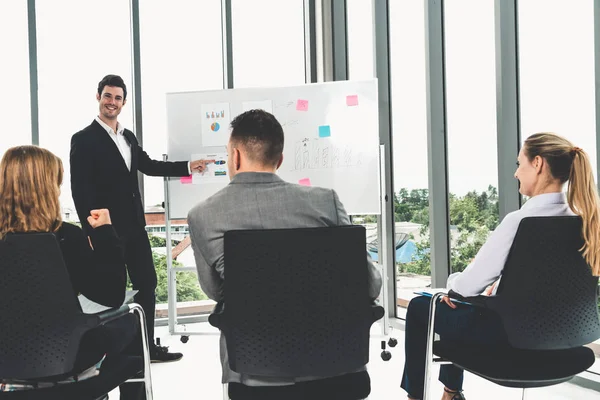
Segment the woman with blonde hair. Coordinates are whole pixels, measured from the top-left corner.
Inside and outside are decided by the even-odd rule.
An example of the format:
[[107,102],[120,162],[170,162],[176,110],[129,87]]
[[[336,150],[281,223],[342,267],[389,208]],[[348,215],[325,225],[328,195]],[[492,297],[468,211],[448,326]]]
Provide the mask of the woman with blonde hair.
[[[77,225],[62,222],[59,198],[63,175],[62,160],[42,147],[27,145],[8,149],[0,162],[0,240],[14,233],[41,232],[53,232],[58,240],[75,295],[79,293],[96,302],[109,307],[120,307],[124,300],[126,288],[126,270],[121,242],[112,226],[109,211],[105,209],[92,210],[88,220],[93,229],[87,237]],[[138,321],[130,314],[86,333],[81,342],[74,372],[77,377],[90,375],[90,371],[96,373],[103,356],[124,352],[132,354],[141,354],[141,348],[135,339],[138,334]],[[130,384],[121,389],[121,398],[132,399],[141,397],[141,384]],[[31,386],[21,382],[3,386],[5,390],[26,390]]]
[[[450,275],[446,287],[465,297],[475,296],[480,294],[495,295],[498,288],[504,266],[521,220],[526,217],[563,216],[579,215],[582,220],[582,237],[585,243],[580,251],[596,276],[600,275],[600,203],[590,161],[586,152],[566,139],[553,133],[537,133],[527,139],[518,156],[515,177],[520,183],[520,193],[530,198],[518,211],[508,214],[490,235],[473,260],[464,271]],[[446,295],[436,314],[435,330],[443,339],[466,341],[483,345],[500,345],[508,343],[501,321],[497,315],[473,307],[454,304]],[[406,359],[401,386],[407,391],[409,399],[421,399],[423,393],[427,330],[430,298],[422,296],[412,299],[408,307],[406,319],[405,349]],[[445,385],[442,400],[465,400],[462,392],[463,370],[453,365],[441,365],[439,380]],[[563,185],[568,182],[567,192],[563,194]]]

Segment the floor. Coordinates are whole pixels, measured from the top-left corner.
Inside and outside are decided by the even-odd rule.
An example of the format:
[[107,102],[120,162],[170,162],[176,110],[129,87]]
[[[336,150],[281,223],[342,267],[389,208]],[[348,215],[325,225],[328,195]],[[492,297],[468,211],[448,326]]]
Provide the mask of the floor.
[[[187,331],[203,332],[203,335],[192,335],[186,344],[181,343],[179,335],[170,336],[167,327],[158,327],[155,332],[161,339],[161,344],[170,346],[170,350],[184,353],[183,359],[179,362],[152,365],[152,375],[154,398],[158,400],[190,400],[194,399],[211,400],[222,400],[221,371],[218,350],[218,331],[205,323],[187,325]],[[371,360],[368,366],[372,382],[372,392],[368,400],[406,399],[406,394],[399,386],[403,362],[403,330],[393,329],[391,334],[399,340],[399,345],[391,350],[392,359],[385,363],[380,357],[381,328],[379,324],[374,324],[371,334]],[[521,400],[521,391],[496,385],[470,374],[465,374],[465,395],[470,400],[484,399],[489,400]],[[582,399],[589,400],[600,399],[600,392],[570,383],[564,383],[553,387],[527,390],[525,397],[529,400]],[[434,387],[434,399],[441,399],[442,385],[436,381]],[[110,393],[110,399],[114,400],[119,398],[117,389]],[[600,361],[597,361],[593,369],[600,372]],[[586,374],[585,378],[592,377],[600,382],[600,377]],[[438,371],[434,371],[435,378]]]

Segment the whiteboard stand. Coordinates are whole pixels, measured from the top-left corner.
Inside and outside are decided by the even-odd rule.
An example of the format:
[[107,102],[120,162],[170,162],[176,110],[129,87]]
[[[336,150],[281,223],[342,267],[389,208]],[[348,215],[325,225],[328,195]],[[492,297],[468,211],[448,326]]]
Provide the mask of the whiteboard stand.
[[[214,335],[218,333],[207,332],[201,332],[187,331],[184,323],[183,330],[175,329],[180,326],[178,322],[177,307],[177,289],[176,285],[177,281],[176,273],[179,271],[192,272],[196,273],[196,268],[186,266],[177,268],[173,266],[172,252],[170,206],[169,202],[170,198],[169,189],[169,177],[164,177],[164,199],[166,240],[167,273],[168,287],[167,291],[168,299],[168,328],[171,335],[182,335],[182,342],[186,343],[190,335]],[[168,156],[163,153],[163,161],[168,161]]]
[[380,236],[378,243],[378,264],[381,268],[382,288],[382,292],[381,296],[383,300],[384,315],[382,323],[382,335],[386,336],[389,332],[389,316],[388,293],[388,269],[384,260],[387,260],[387,227],[388,221],[385,194],[385,145],[380,145],[379,153],[380,167],[380,196],[381,206],[379,218]]
[[[172,260],[171,231],[171,225],[169,199],[169,191],[168,178],[164,177],[164,198],[165,220],[165,227],[167,273],[168,287],[167,285],[168,303],[168,325],[170,334],[175,334],[175,326],[177,322],[177,309],[176,274],[173,270]],[[167,161],[168,157],[166,154],[163,154],[163,161]]]
[[[385,211],[385,200],[382,196],[383,163],[380,149],[378,111],[379,99],[377,78],[361,81],[340,81],[304,84],[290,87],[267,87],[166,93],[167,117],[167,153],[170,160],[188,160],[193,156],[217,153],[222,157],[226,153],[225,146],[229,138],[227,127],[232,117],[252,108],[267,109],[281,122],[285,132],[284,159],[288,160],[277,174],[285,181],[297,183],[309,181],[311,185],[335,190],[349,214],[374,215],[380,218],[378,226],[390,227],[380,207]],[[182,271],[197,272],[194,266],[173,267],[170,236],[171,218],[182,218],[199,202],[208,198],[227,185],[226,181],[214,181],[182,185],[178,179],[165,179],[165,207],[167,247],[169,331],[176,335],[178,326],[184,326],[185,319],[177,317],[176,273]],[[390,305],[385,301],[386,316],[383,329],[387,332]],[[382,264],[382,282],[386,283],[388,272]],[[382,298],[390,291],[385,284]],[[386,262],[384,255],[378,265]],[[385,243],[380,233],[379,242]],[[183,332],[182,341],[189,332]]]

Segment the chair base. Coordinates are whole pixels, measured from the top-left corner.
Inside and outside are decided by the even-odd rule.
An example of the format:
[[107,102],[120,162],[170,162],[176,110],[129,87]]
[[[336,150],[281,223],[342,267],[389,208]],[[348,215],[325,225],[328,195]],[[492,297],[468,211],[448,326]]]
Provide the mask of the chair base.
[[595,362],[595,356],[591,349],[584,347],[562,350],[522,350],[505,347],[487,347],[468,344],[443,341],[436,341],[433,347],[434,354],[469,372],[502,386],[518,388],[529,388],[549,386],[565,382],[589,368]]
[[93,400],[102,399],[109,391],[123,383],[131,376],[143,371],[143,363],[141,357],[118,356],[112,360],[110,368],[102,368],[99,376],[76,383],[62,385],[50,388],[35,390],[31,390],[0,393],[0,400]]
[[558,379],[546,380],[527,381],[521,380],[500,380],[493,377],[487,376],[477,372],[464,368],[459,365],[455,364],[457,366],[464,369],[466,371],[490,381],[504,387],[518,388],[522,389],[535,388],[550,386],[566,382],[572,379],[575,375],[570,376]]
[[361,371],[340,376],[304,382],[299,382],[293,385],[277,386],[247,386],[240,383],[229,383],[228,388],[229,398],[232,400],[253,400],[257,399],[266,400],[303,400],[307,399],[316,400],[359,400],[367,398],[371,390],[370,378],[367,371]]

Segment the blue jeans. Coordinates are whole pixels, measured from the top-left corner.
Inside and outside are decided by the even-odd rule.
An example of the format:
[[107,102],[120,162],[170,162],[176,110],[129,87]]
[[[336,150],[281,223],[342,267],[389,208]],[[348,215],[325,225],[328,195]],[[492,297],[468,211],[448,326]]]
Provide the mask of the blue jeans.
[[[437,306],[434,330],[440,335],[440,339],[461,342],[484,345],[507,345],[507,340],[501,320],[495,313],[467,305],[457,304],[458,309],[451,309],[446,303],[441,303]],[[423,397],[426,353],[427,330],[429,317],[430,297],[421,296],[413,299],[409,304],[406,317],[405,346],[405,366],[401,386],[411,398],[421,399]],[[440,366],[439,380],[448,388],[452,390],[462,390],[463,376],[463,370],[451,364]]]

